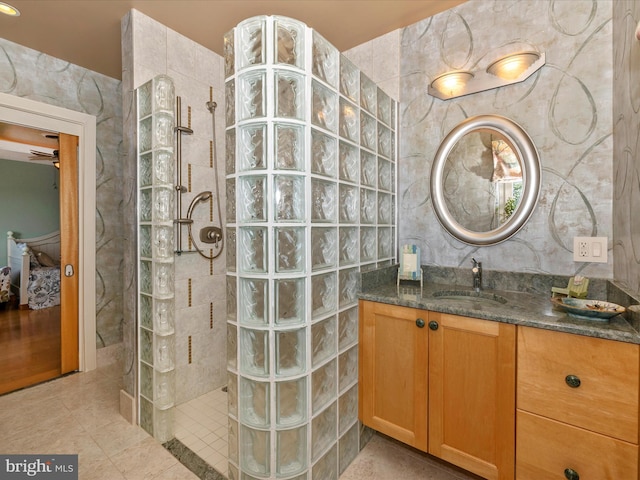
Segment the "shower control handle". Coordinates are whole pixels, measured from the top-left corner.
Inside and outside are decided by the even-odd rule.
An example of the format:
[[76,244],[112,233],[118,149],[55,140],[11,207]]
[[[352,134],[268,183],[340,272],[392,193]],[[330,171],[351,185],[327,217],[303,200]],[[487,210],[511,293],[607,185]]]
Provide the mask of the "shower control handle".
[[201,242],[211,244],[216,244],[222,240],[222,229],[218,227],[214,226],[208,226],[201,229],[199,237]]

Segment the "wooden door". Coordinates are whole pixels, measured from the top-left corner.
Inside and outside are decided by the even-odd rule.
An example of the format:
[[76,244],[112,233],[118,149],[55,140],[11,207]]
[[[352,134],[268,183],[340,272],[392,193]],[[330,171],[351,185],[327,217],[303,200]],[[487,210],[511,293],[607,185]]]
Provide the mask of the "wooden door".
[[515,414],[516,326],[508,324],[434,312],[429,312],[429,322],[437,322],[437,329],[429,323],[429,453],[490,480],[510,480],[514,479],[515,445]]
[[79,370],[79,343],[78,280],[79,268],[78,241],[79,235],[78,226],[79,220],[78,197],[78,166],[77,159],[78,137],[61,133],[59,137],[60,193],[61,264],[61,374]]
[[360,358],[359,379],[359,411],[361,421],[367,426],[423,451],[427,451],[427,399],[428,330],[425,326],[427,312],[409,308],[365,301],[360,301],[359,354]]

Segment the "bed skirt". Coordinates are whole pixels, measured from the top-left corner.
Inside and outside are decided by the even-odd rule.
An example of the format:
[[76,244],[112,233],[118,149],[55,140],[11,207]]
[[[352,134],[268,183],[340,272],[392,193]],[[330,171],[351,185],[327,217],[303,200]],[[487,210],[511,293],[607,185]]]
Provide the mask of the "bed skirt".
[[36,310],[55,306],[60,304],[60,266],[54,267],[41,267],[35,268],[30,271],[28,289],[28,302],[29,308]]

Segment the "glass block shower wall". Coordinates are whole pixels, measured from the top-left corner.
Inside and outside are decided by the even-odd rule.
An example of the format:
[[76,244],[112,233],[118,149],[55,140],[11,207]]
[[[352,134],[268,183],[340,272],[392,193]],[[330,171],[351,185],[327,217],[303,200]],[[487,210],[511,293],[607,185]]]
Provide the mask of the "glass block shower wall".
[[175,396],[174,263],[174,250],[173,201],[175,192],[174,171],[175,167],[173,146],[174,136],[174,86],[170,77],[159,75],[137,89],[138,133],[138,224],[139,279],[138,317],[139,385],[139,417],[141,427],[163,443],[173,438],[173,409]]
[[263,17],[248,18],[225,36],[227,243],[227,278],[229,429],[229,479],[273,478],[335,480],[359,452],[359,427],[357,417],[357,290],[360,270],[395,263],[395,187],[396,103],[321,36],[302,23],[284,17]]

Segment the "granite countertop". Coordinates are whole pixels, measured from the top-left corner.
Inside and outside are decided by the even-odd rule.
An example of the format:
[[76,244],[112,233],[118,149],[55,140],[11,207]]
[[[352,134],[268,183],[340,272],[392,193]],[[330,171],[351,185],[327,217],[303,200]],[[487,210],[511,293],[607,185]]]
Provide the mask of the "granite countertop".
[[[484,288],[480,293],[481,298],[479,302],[473,297],[475,293],[472,287],[425,281],[422,290],[417,282],[402,282],[398,288],[396,282],[387,277],[383,282],[363,282],[363,288],[359,295],[360,299],[433,311],[466,316],[495,321],[608,339],[630,343],[640,344],[640,331],[623,315],[617,315],[607,321],[597,320],[584,320],[569,316],[550,302],[551,293],[510,291]],[[449,295],[465,295],[460,298],[442,298],[437,296],[445,292]]]

